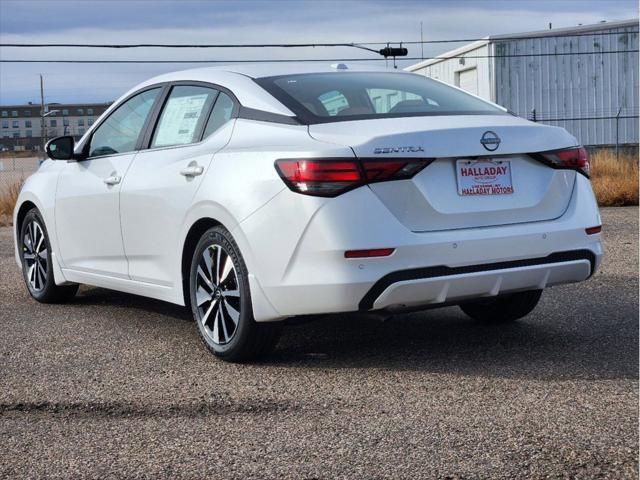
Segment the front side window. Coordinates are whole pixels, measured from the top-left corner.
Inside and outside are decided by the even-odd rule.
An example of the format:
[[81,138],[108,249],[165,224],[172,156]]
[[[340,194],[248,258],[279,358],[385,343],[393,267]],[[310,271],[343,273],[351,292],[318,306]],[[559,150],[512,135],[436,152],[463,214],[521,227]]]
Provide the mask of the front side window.
[[155,130],[151,144],[151,148],[189,144],[199,141],[207,113],[218,95],[218,91],[210,88],[186,85],[173,87],[169,96],[164,106]]
[[374,118],[390,118],[407,116],[468,115],[480,114],[493,115],[507,114],[504,110],[472,96],[426,77],[415,74],[384,72],[338,72],[303,74],[260,78],[255,81],[279,100],[306,123],[319,123]]
[[91,139],[89,149],[89,156],[108,155],[133,151],[154,103],[161,89],[155,88],[141,93],[128,100],[117,108],[94,132]]
[[206,138],[230,120],[233,114],[234,106],[233,100],[226,94],[222,92],[220,92],[207,123],[203,137]]

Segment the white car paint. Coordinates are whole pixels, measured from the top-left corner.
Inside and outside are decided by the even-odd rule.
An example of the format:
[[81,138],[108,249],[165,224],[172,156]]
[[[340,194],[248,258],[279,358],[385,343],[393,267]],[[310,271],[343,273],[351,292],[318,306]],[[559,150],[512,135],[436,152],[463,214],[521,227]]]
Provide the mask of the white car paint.
[[[48,161],[25,182],[13,216],[16,227],[28,201],[39,209],[49,230],[56,283],[77,282],[138,294],[184,305],[183,266],[184,244],[192,227],[204,219],[214,219],[232,232],[247,265],[255,320],[272,321],[298,315],[356,311],[360,309],[381,309],[449,302],[584,280],[597,268],[603,255],[600,234],[587,235],[584,229],[602,224],[588,178],[574,171],[548,168],[524,154],[576,146],[576,140],[563,129],[541,125],[507,115],[460,115],[364,120],[308,125],[279,123],[249,118],[233,118],[207,139],[191,145],[152,149],[79,161]],[[413,178],[364,185],[333,198],[309,196],[290,191],[278,174],[273,163],[282,158],[342,158],[371,157],[376,148],[419,145],[423,151],[387,153],[382,158],[428,157],[437,159]],[[292,118],[293,112],[256,83],[252,78],[310,72],[331,72],[336,75],[350,74],[324,65],[247,65],[190,70],[162,75],[141,84],[125,94],[100,118],[107,118],[121,100],[144,87],[175,81],[204,81],[229,89],[243,107]],[[459,197],[455,183],[455,159],[488,154],[478,140],[489,129],[501,137],[500,153],[513,163],[514,196]],[[556,252],[591,251],[593,263],[583,258],[467,273],[457,271],[445,276],[395,281],[365,303],[365,297],[381,278],[399,271],[437,267],[455,268],[543,258]],[[345,259],[346,250],[394,247],[395,251],[389,257]],[[185,176],[180,173],[187,167],[202,167],[201,175]],[[349,71],[380,71],[371,67],[349,66]],[[80,149],[90,138],[99,120],[78,144]],[[119,176],[118,182],[108,186],[103,180]]]

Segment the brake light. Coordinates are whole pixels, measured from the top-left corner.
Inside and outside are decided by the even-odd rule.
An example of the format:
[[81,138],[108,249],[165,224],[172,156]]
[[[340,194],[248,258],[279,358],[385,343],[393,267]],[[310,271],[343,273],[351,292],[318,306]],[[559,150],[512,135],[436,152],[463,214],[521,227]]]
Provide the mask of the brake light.
[[276,160],[276,169],[285,183],[292,191],[308,195],[333,197],[361,184],[361,176],[356,160],[317,160],[313,159],[303,160]]
[[276,161],[275,168],[285,183],[292,191],[303,194],[317,196],[334,197],[354,188],[369,183],[384,181],[407,179],[412,177],[432,162],[428,159],[409,159],[361,160],[353,159],[284,159]]
[[565,149],[547,152],[543,152],[533,156],[540,156],[543,161],[553,167],[556,168],[572,169],[578,171],[588,177],[589,175],[589,159],[587,151],[584,147],[577,147],[575,148]]

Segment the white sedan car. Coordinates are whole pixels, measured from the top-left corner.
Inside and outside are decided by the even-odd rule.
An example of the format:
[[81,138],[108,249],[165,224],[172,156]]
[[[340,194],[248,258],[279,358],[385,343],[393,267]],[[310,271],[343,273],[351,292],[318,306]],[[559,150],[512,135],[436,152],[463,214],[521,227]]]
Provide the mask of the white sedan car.
[[474,319],[502,323],[524,317],[535,307],[543,289],[558,284],[583,281],[592,275],[602,259],[601,222],[591,185],[587,153],[565,129],[536,124],[514,116],[501,107],[434,80],[416,74],[344,65],[300,65],[251,65],[196,69],[162,75],[140,84],[114,103],[76,145],[72,137],[58,137],[47,144],[48,160],[24,184],[14,214],[16,256],[31,296],[43,303],[70,300],[81,283],[147,296],[190,307],[204,344],[221,358],[237,362],[263,355],[275,346],[283,320],[290,317],[348,312],[383,314],[455,304]]

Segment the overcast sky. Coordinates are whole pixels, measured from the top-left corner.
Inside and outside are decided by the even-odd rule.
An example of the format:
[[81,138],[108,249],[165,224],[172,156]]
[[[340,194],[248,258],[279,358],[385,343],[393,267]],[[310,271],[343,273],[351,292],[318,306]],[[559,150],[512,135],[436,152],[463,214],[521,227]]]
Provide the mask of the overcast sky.
[[[433,0],[411,1],[388,0],[350,1],[293,0],[287,1],[207,1],[119,0],[101,1],[79,0],[0,0],[0,43],[315,43],[416,41],[420,39],[420,22],[423,22],[424,39],[476,38],[488,35],[547,29],[549,21],[556,28],[639,17],[637,0]],[[111,101],[137,83],[162,72],[191,68],[193,64],[84,64],[22,64],[0,63],[0,104],[39,102],[39,72],[45,76],[45,102]],[[375,58],[374,54],[349,48],[277,49],[144,49],[126,50],[43,48],[25,49],[1,47],[0,59],[30,59],[209,60],[302,58],[306,59]],[[425,46],[423,55],[431,56],[456,47],[461,44]],[[409,46],[409,57],[421,57],[420,45]]]

